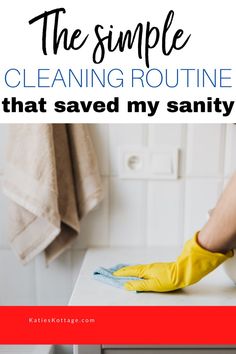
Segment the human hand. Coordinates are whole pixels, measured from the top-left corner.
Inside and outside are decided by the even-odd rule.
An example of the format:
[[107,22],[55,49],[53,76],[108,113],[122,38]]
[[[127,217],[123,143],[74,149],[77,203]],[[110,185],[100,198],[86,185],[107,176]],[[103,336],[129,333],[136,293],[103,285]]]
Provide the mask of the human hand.
[[233,256],[233,251],[230,251],[225,254],[213,252],[211,252],[201,247],[198,243],[197,239],[198,233],[196,233],[193,238],[186,242],[182,252],[175,262],[163,263],[155,263],[144,265],[127,266],[113,273],[113,275],[122,277],[129,276],[133,276],[142,278],[142,280],[133,281],[129,281],[123,285],[127,290],[138,291],[170,292],[193,284],[197,282],[206,275],[212,271],[227,259]]

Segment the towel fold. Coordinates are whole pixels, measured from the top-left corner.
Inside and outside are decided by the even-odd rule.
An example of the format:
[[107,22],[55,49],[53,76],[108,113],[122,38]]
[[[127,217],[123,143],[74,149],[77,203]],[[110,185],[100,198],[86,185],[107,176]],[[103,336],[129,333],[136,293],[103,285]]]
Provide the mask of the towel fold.
[[96,157],[86,124],[14,124],[9,126],[9,135],[7,151],[7,160],[3,178],[3,192],[11,199],[9,213],[10,223],[10,243],[23,264],[27,262],[44,250],[47,264],[61,254],[77,237],[80,230],[80,220],[101,201],[103,195],[101,179],[99,174]]
[[118,264],[110,268],[106,268],[100,267],[95,270],[93,274],[93,278],[100,281],[112,286],[119,288],[123,288],[124,283],[128,281],[136,280],[140,280],[140,278],[134,277],[121,277],[113,276],[113,272],[128,265],[126,264]]

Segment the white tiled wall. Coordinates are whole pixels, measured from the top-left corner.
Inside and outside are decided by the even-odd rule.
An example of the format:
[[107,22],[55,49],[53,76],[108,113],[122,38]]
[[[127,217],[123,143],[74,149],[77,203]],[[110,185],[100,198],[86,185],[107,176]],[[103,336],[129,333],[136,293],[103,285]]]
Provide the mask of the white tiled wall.
[[147,242],[149,246],[156,245],[167,246],[178,246],[182,243],[184,235],[184,197],[184,183],[182,178],[176,181],[166,181],[150,182],[148,190],[147,213]]
[[[213,207],[224,184],[236,167],[236,125],[185,125],[162,124],[150,125],[121,125],[117,124],[109,125],[99,124],[90,126],[90,130],[97,152],[105,190],[105,199],[99,207],[93,211],[83,222],[81,236],[71,249],[46,269],[42,255],[26,267],[21,266],[9,246],[7,240],[7,222],[6,198],[0,194],[0,305],[23,304],[42,304],[54,305],[67,303],[75,280],[82,262],[85,248],[91,246],[159,246],[181,246],[185,239],[191,237],[194,231],[204,224],[208,209]],[[118,177],[118,147],[124,145],[140,145],[154,147],[166,145],[175,146],[180,149],[180,175],[178,180],[162,180],[158,181],[144,180],[123,180]],[[4,165],[3,151],[8,127],[0,124],[0,175]]]
[[187,142],[186,175],[189,177],[215,177],[222,176],[224,172],[223,168],[225,144],[225,125],[208,125],[191,125],[188,127]]

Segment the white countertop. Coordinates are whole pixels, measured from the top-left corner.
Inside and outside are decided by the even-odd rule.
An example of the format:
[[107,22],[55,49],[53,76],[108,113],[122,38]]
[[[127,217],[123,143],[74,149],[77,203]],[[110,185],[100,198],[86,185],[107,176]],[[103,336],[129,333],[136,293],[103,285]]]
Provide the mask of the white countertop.
[[148,263],[161,261],[174,261],[179,252],[173,249],[147,248],[120,248],[90,248],[86,253],[80,273],[77,280],[70,300],[69,305],[74,306],[146,306],[197,305],[227,305],[236,306],[236,287],[224,272],[222,265],[207,276],[198,283],[194,285],[184,289],[169,293],[136,293],[117,288],[111,286],[93,279],[92,275],[94,270],[99,266],[110,267],[120,263],[129,264]]

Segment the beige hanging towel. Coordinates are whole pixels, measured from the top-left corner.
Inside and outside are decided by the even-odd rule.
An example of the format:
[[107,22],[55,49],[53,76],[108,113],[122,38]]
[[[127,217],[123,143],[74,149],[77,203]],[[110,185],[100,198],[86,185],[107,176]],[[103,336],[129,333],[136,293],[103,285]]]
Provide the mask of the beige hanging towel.
[[102,185],[94,149],[89,134],[87,124],[11,124],[9,128],[9,140],[7,150],[7,160],[3,180],[3,190],[10,200],[10,244],[24,265],[44,250],[47,264],[61,254],[78,236],[80,229],[80,220],[102,200]]

